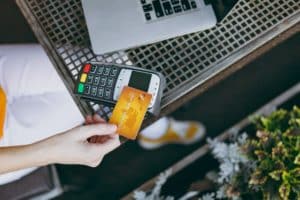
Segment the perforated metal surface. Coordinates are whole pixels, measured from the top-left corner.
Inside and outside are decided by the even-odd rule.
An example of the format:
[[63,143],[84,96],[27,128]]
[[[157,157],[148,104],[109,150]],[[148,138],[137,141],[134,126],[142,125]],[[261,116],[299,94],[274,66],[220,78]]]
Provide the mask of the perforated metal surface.
[[[300,8],[300,0],[257,1],[251,0],[240,0],[225,19],[217,26],[209,30],[172,39],[128,51],[130,59],[138,66],[161,71],[166,75],[167,81],[167,88],[164,95],[168,96],[175,91],[181,90],[183,85],[197,77],[215,65],[254,40],[290,16],[298,12]],[[185,86],[183,90],[187,89]]]
[[[98,61],[132,65],[133,63],[138,66],[159,71],[165,75],[167,80],[167,87],[165,90],[163,101],[163,106],[165,106],[194,88],[198,86],[210,77],[224,69],[235,61],[274,37],[294,24],[300,21],[299,13],[300,7],[300,0],[240,0],[224,20],[213,29],[176,38],[122,52],[116,52],[111,54],[101,55],[94,55],[90,47],[90,43],[81,5],[80,0],[16,0],[24,13],[26,13],[30,23],[39,27],[34,31],[43,42],[55,63],[58,70],[66,81],[68,88],[72,90],[79,71],[83,62],[89,61]],[[110,112],[110,108],[92,104],[94,109],[100,109],[100,115],[107,117]],[[262,40],[259,39],[275,27],[277,32],[270,35]],[[79,105],[84,107],[86,105],[77,99],[75,99]],[[292,19],[291,22],[284,25],[279,25],[290,19]],[[85,112],[89,109],[83,109]]]

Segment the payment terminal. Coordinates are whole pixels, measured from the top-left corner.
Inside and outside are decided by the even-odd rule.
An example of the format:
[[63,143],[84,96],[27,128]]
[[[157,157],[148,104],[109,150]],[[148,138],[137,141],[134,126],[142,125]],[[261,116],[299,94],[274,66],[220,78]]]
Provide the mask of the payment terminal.
[[160,104],[164,89],[166,84],[164,76],[160,73],[155,71],[130,66],[106,63],[95,62],[91,62],[85,64],[79,74],[77,82],[75,88],[75,94],[81,98],[102,104],[106,105],[111,106],[115,105],[119,97],[124,86],[127,86],[141,90],[151,94],[152,96],[151,102],[148,108],[148,112],[154,115],[158,115],[160,111]]

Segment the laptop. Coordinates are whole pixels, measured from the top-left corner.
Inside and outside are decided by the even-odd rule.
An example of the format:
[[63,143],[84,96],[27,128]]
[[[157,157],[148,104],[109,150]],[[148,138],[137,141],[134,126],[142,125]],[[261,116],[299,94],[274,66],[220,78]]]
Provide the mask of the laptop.
[[203,0],[82,0],[82,4],[91,42],[92,48],[95,54],[102,54],[115,51],[122,50],[160,41],[174,37],[203,30],[208,29],[216,25],[217,21],[214,11],[211,5],[206,5]]

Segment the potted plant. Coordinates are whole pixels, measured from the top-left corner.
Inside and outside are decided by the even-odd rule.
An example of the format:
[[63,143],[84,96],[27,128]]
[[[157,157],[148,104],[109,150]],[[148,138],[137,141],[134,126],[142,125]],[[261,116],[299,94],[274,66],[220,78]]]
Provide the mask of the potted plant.
[[[268,116],[258,116],[251,118],[256,128],[256,134],[244,133],[239,136],[234,137],[233,141],[227,143],[215,140],[208,139],[212,154],[220,163],[218,172],[209,172],[207,177],[214,182],[213,192],[202,194],[198,191],[190,191],[180,199],[186,199],[195,198],[203,200],[222,199],[259,199],[272,200],[276,199],[291,200],[300,200],[300,108],[296,106],[290,111],[282,109],[275,111]],[[175,199],[171,196],[160,196],[161,187],[167,180],[170,173],[168,171],[160,175],[155,187],[151,192],[135,191],[134,198],[139,200],[144,199],[152,200]]]

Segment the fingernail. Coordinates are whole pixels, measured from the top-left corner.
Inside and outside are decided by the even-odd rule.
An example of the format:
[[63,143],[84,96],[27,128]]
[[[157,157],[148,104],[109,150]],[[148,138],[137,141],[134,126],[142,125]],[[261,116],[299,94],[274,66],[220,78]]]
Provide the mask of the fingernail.
[[109,124],[111,130],[113,131],[117,131],[117,126],[114,124]]

